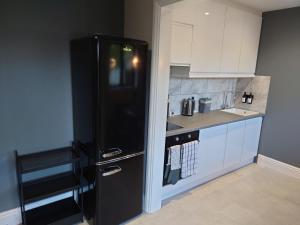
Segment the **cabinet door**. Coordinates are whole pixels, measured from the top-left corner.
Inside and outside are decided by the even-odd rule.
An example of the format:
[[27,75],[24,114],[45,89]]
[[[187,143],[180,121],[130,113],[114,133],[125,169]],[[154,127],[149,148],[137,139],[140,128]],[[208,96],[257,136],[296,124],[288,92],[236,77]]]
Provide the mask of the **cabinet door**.
[[193,35],[192,50],[191,65],[190,72],[195,73],[214,73],[220,71],[220,67],[222,51],[222,47],[224,28],[224,24],[226,12],[226,7],[225,5],[210,1],[203,1],[205,2],[200,2],[194,7],[197,7],[197,16],[195,20]]
[[195,16],[197,13],[197,9],[196,11],[195,6],[192,2],[180,1],[171,5],[172,17],[172,21],[174,21],[187,24],[194,24],[195,22]]
[[262,122],[262,117],[258,117],[260,118],[256,118],[248,120],[245,121],[245,133],[244,138],[243,153],[242,160],[245,161],[251,159],[253,159],[256,155],[257,157],[259,143],[261,130]]
[[199,164],[199,169],[198,173],[203,177],[211,175],[223,169],[224,156],[225,152],[226,138],[227,126],[225,125],[204,129],[200,131]]
[[221,67],[221,72],[230,73],[237,73],[239,68],[239,63],[241,50],[243,30],[243,18],[244,12],[238,9],[232,8],[233,7],[228,7],[226,17],[224,35],[222,54]]
[[138,156],[136,157],[119,161],[109,164],[97,167],[96,190],[96,220],[95,224],[100,225],[117,225],[126,221],[142,213],[143,198],[144,162],[144,156]]
[[243,148],[244,136],[245,125],[245,121],[240,121],[242,122],[237,122],[228,124],[226,149],[225,154],[224,167],[227,168],[239,164],[241,160]]
[[176,65],[188,65],[190,64],[191,52],[192,39],[193,31],[193,26],[191,25],[175,22],[172,23],[171,45],[171,64]]
[[261,27],[262,19],[260,16],[248,13],[245,12],[243,18],[244,23],[243,28],[243,35],[242,39],[243,39],[241,50],[239,68],[239,72],[242,73],[246,73],[253,74],[255,73],[257,58],[259,44]]

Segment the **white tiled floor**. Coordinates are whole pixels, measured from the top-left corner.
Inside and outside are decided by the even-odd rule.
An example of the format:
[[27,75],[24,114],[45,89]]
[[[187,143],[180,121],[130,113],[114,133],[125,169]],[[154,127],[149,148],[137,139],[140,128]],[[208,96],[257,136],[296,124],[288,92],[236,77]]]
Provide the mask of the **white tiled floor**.
[[252,165],[217,179],[173,199],[166,203],[161,210],[153,214],[145,214],[130,222],[126,225],[163,225],[167,224],[178,225],[300,225],[300,180],[295,179],[272,170],[254,165]]

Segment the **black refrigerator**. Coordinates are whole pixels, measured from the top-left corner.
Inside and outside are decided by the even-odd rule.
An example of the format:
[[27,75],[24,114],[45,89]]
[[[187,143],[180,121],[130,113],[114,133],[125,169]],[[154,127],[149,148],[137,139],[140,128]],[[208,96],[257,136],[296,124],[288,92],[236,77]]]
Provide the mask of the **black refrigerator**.
[[147,43],[143,41],[99,35],[91,35],[91,36],[71,41],[72,96],[73,100],[74,144],[82,153],[81,157],[83,180],[84,185],[80,195],[85,215],[92,225],[117,225],[142,213],[144,177],[145,135],[147,116],[147,86],[148,80],[146,75]]

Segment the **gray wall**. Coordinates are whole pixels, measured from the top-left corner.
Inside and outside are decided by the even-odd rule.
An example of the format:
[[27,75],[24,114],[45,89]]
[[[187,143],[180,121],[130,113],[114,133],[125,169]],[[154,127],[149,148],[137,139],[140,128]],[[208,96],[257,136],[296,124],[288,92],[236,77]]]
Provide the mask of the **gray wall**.
[[153,4],[154,0],[125,0],[124,7],[124,35],[127,37],[144,40],[148,42],[149,46],[150,50],[151,49],[152,39],[152,34],[153,12]]
[[116,35],[123,35],[123,0],[47,0],[43,1],[33,0],[22,1],[10,0],[0,0],[0,180],[0,212],[18,206],[18,200],[15,173],[15,168],[13,150],[18,149],[20,154],[70,145],[73,138],[70,72],[69,41],[73,38],[95,32]]
[[290,9],[270,12],[263,14],[263,22],[260,47],[258,59],[257,74],[272,75],[267,110],[267,114],[264,121],[260,146],[260,153],[274,159],[300,167],[300,140],[299,136],[300,132],[300,91],[299,87],[300,83],[300,8],[294,8]]

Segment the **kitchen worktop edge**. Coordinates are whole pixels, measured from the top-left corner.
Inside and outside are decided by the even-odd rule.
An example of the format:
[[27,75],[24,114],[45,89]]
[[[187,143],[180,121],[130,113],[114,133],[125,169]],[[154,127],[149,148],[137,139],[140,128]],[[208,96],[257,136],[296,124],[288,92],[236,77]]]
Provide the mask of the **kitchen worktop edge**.
[[263,117],[266,115],[262,113],[260,113],[255,115],[247,116],[241,116],[234,114],[226,112],[224,112],[220,110],[216,110],[208,113],[203,114],[201,113],[195,113],[193,117],[184,116],[180,115],[171,117],[168,118],[168,122],[184,127],[179,129],[169,131],[165,132],[167,137],[181,134],[194,131],[208,128],[227,124],[231,123],[250,119],[259,117]]

